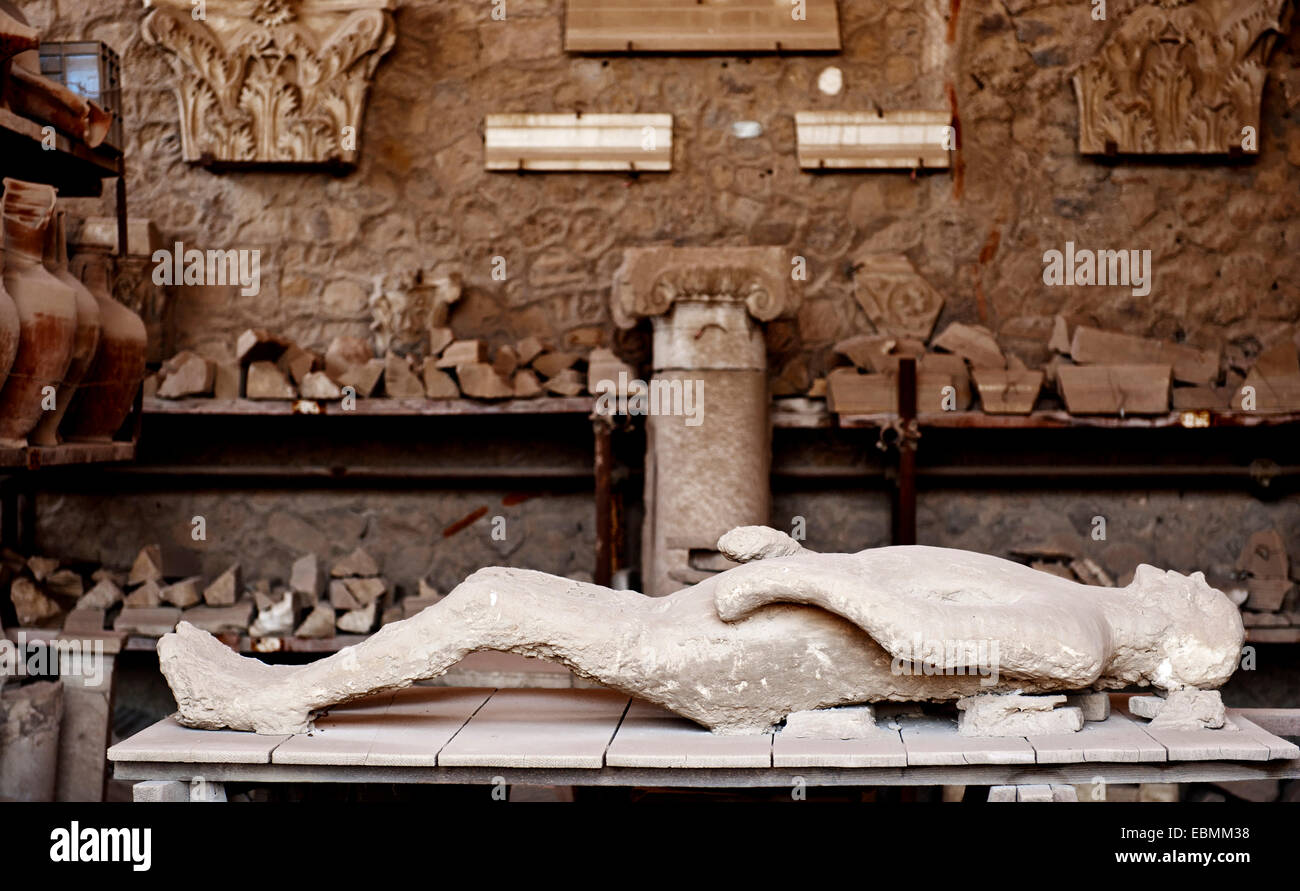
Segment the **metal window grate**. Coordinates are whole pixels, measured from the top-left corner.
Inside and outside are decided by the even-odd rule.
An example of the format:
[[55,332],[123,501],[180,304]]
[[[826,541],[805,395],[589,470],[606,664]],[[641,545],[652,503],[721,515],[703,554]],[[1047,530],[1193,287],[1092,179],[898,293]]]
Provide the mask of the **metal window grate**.
[[42,42],[40,49],[41,72],[45,76],[62,84],[82,96],[95,102],[113,114],[113,122],[105,144],[122,151],[123,147],[123,112],[119,57],[115,50],[101,42]]

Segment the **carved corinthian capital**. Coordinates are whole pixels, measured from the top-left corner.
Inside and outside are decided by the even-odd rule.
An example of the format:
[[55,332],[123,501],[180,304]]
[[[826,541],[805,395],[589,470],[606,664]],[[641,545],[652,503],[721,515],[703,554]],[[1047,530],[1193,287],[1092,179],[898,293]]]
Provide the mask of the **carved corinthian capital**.
[[143,0],[149,11],[141,28],[145,40],[173,52],[184,160],[221,166],[291,164],[352,166],[357,162],[360,129],[368,87],[378,63],[396,42],[391,0],[206,0],[201,9],[188,0]]
[[1258,143],[1245,140],[1243,130],[1251,126],[1259,134],[1261,100],[1270,55],[1280,34],[1287,32],[1291,0],[1142,0],[1108,37],[1095,57],[1082,67],[1074,81],[1080,109],[1080,151],[1085,154],[1201,154],[1256,153]]
[[799,300],[797,283],[792,276],[792,257],[788,250],[778,247],[650,247],[625,250],[623,263],[615,274],[612,299],[612,314],[619,327],[632,327],[641,318],[663,315],[679,300],[718,302],[742,302],[755,319],[764,322],[793,313]]

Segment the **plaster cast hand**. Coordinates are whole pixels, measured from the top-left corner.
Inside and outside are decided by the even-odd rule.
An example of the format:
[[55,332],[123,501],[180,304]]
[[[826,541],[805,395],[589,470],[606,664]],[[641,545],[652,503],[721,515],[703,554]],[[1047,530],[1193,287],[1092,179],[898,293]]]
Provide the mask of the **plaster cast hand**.
[[717,544],[718,550],[725,556],[736,563],[747,563],[752,561],[814,552],[807,550],[787,534],[765,526],[746,526],[734,528],[720,537]]

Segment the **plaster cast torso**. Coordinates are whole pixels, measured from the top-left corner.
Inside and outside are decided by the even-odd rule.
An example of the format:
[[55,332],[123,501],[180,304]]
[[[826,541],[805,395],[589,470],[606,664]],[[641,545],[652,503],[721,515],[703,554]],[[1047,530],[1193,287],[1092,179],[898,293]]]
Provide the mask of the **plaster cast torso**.
[[[408,620],[387,625],[365,642],[305,667],[271,666],[238,655],[186,622],[159,642],[160,663],[180,706],[179,721],[191,726],[287,733],[305,730],[313,711],[440,674],[470,652],[483,649],[515,652],[564,664],[581,676],[664,706],[720,733],[761,733],[793,712],[872,701],[946,701],[985,692],[1039,692],[1149,684],[1170,688],[1221,686],[1235,667],[1244,633],[1232,602],[1199,579],[1144,567],[1126,589],[1103,589],[1078,584],[997,558],[942,548],[908,547],[822,555],[803,550],[780,533],[764,529],[759,536],[793,545],[660,599],[520,569],[494,567],[476,572],[441,601]],[[723,536],[718,548],[736,559],[749,559],[730,541],[738,530]],[[992,666],[974,664],[992,655]]]

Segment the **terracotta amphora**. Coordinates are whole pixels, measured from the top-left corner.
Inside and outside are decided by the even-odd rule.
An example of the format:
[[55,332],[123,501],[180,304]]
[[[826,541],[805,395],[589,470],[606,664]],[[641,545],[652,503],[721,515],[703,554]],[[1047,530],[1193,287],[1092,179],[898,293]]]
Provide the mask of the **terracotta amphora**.
[[99,304],[101,328],[99,345],[94,359],[71,403],[60,432],[67,441],[110,442],[133,409],[136,395],[145,375],[147,343],[146,327],[140,316],[113,298],[109,286],[107,257],[95,257],[84,267],[82,279]]
[[52,222],[57,193],[51,186],[4,179],[3,224],[5,239],[4,285],[19,312],[20,330],[17,354],[0,395],[0,446],[19,447],[27,445],[27,437],[46,412],[55,409],[58,387],[62,383],[72,357],[77,321],[76,296],[73,290],[50,273],[43,264],[46,230]]
[[0,390],[4,385],[17,353],[20,331],[20,321],[16,305],[3,286],[4,258],[4,251],[0,248]]
[[44,413],[41,420],[28,437],[31,445],[51,446],[59,444],[58,428],[67,411],[74,393],[83,380],[97,352],[101,326],[99,303],[82,282],[70,274],[67,267],[66,214],[59,210],[47,233],[44,262],[48,271],[73,291],[77,302],[77,320],[72,359],[62,384],[57,392],[55,409]]

